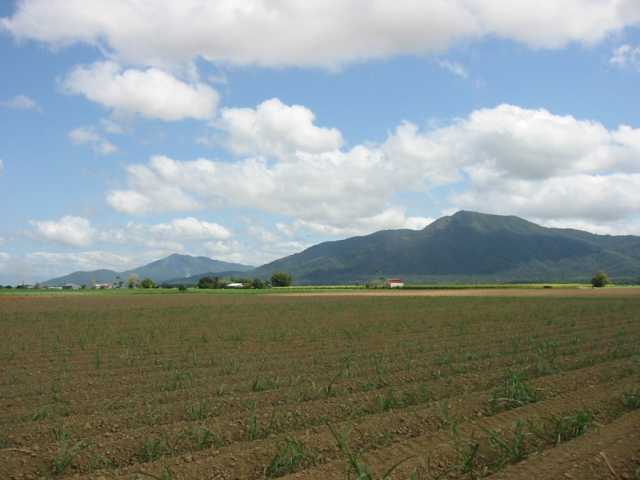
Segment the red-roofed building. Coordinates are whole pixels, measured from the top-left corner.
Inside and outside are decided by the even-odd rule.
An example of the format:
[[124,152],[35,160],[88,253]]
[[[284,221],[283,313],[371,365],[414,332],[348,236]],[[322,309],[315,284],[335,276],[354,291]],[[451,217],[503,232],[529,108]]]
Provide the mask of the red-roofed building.
[[392,279],[387,279],[385,283],[388,288],[400,288],[404,287],[404,282],[402,279],[396,278],[390,278]]

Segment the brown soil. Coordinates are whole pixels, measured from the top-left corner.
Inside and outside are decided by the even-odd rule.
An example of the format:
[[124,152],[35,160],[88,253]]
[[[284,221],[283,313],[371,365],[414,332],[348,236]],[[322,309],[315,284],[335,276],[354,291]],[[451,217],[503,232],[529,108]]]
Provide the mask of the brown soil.
[[[638,417],[621,399],[638,388],[640,368],[640,297],[600,295],[589,290],[576,296],[522,297],[441,296],[443,291],[410,291],[368,296],[225,296],[187,295],[18,297],[0,307],[0,424],[0,479],[71,478],[186,478],[259,479],[267,477],[347,479],[347,461],[326,424],[348,434],[348,446],[376,476],[408,457],[393,473],[392,478],[461,478],[492,476],[496,478],[615,478],[634,478],[639,451],[621,441],[622,436],[637,439]],[[542,435],[534,443],[532,431],[527,433],[526,460],[498,462],[488,431],[510,435],[518,421],[545,429],[555,417],[569,416],[580,410],[589,411],[594,422],[582,437],[558,444]],[[490,400],[515,371],[538,397],[534,403],[512,405],[512,410],[492,410]],[[268,467],[290,439],[304,443],[308,454],[301,463],[274,473]],[[461,447],[477,440],[479,449],[470,473],[461,470]]]

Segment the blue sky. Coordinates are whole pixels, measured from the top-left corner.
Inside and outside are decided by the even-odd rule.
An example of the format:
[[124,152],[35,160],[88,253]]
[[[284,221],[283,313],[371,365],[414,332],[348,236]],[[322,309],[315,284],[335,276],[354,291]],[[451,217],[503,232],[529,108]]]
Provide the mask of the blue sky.
[[25,0],[0,3],[0,162],[0,190],[3,206],[0,227],[0,283],[40,280],[79,269],[132,267],[177,251],[257,265],[300,250],[314,243],[389,228],[422,228],[436,217],[462,209],[518,215],[549,226],[572,226],[600,233],[640,233],[640,95],[640,6],[633,0],[538,0],[380,1],[270,2],[259,0],[208,2],[197,0],[140,2],[112,0],[106,9],[99,0]]

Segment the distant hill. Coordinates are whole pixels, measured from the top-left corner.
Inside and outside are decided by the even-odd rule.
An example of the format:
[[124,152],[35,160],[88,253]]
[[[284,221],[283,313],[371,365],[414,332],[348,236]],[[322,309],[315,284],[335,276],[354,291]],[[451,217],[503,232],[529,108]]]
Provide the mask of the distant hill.
[[252,271],[254,267],[240,264],[221,261],[202,256],[196,257],[188,255],[173,254],[167,257],[128,271],[120,272],[109,270],[98,270],[86,272],[80,271],[65,276],[52,279],[41,283],[52,286],[72,283],[80,285],[95,283],[115,283],[118,277],[125,282],[131,274],[136,274],[142,279],[148,277],[159,283],[169,280],[176,280],[207,272],[241,272]]
[[116,278],[120,274],[116,271],[104,269],[92,271],[78,271],[62,277],[52,279],[45,282],[40,282],[44,285],[55,286],[60,286],[65,284],[90,285],[96,283],[111,283],[115,282]]
[[257,268],[254,275],[266,277],[277,271],[291,272],[297,284],[322,284],[363,282],[378,277],[400,276],[410,281],[441,282],[559,282],[588,281],[596,270],[605,270],[615,281],[640,279],[640,237],[597,235],[577,230],[547,228],[514,216],[491,215],[461,210],[454,215],[440,218],[422,230],[389,230],[343,240],[320,243],[296,254],[275,261]]
[[254,267],[235,263],[231,263],[212,259],[204,256],[195,257],[188,255],[173,254],[167,257],[129,271],[123,272],[125,279],[131,274],[136,274],[141,278],[150,278],[157,282],[161,282],[173,279],[185,278],[202,273],[209,272],[214,272],[237,271],[241,272],[253,270]]

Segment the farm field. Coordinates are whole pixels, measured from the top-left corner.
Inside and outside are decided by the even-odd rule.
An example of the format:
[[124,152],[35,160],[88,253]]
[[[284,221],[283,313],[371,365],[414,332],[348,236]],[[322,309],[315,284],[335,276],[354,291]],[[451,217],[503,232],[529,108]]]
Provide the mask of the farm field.
[[275,295],[202,294],[132,295],[2,295],[0,304],[0,479],[72,478],[77,479],[383,479],[452,479],[494,478],[499,479],[640,479],[640,296],[637,289],[547,291],[500,293],[488,297],[475,291],[454,296],[438,291],[396,292],[392,295],[341,294]]

